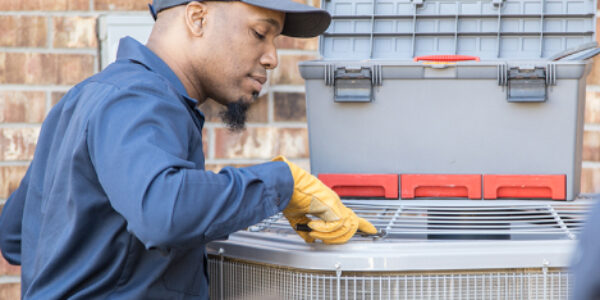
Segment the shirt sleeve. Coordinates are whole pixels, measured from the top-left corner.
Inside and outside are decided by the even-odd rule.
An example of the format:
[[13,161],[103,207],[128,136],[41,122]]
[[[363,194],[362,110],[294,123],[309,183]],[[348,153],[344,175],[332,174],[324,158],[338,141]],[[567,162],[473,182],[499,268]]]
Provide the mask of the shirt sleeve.
[[245,168],[225,168],[218,174],[197,168],[196,163],[187,159],[190,147],[202,147],[201,143],[197,145],[190,145],[191,134],[200,134],[184,104],[163,86],[135,86],[128,89],[119,90],[97,107],[89,121],[87,135],[91,162],[96,170],[99,181],[114,209],[126,219],[128,229],[148,248],[167,249],[173,247],[198,247],[212,240],[223,238],[235,231],[242,229],[278,212],[287,206],[293,190],[293,179],[286,163],[272,162]]
[[29,185],[29,168],[18,188],[14,191],[8,199],[3,208],[0,217],[0,249],[5,259],[10,263],[16,265],[21,265],[21,230],[23,214],[26,196]]

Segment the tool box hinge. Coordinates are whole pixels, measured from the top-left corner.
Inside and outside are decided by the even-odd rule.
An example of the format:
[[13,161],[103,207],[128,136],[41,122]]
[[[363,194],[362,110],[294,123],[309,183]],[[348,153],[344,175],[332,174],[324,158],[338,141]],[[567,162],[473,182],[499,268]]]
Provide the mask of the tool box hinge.
[[326,85],[334,85],[334,102],[371,102],[373,99],[373,86],[382,86],[382,69],[381,65],[365,66],[328,67],[333,65],[326,66],[325,77]]
[[528,65],[522,66],[509,67],[505,64],[498,65],[498,84],[501,86],[507,86],[507,102],[527,103],[534,102],[545,102],[547,98],[547,85],[555,85],[555,64],[549,64],[545,67],[533,66]]

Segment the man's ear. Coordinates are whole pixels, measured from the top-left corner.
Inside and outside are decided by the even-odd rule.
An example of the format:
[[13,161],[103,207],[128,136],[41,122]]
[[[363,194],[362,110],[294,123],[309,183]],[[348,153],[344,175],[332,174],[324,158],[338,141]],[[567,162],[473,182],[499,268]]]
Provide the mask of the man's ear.
[[205,18],[207,13],[208,7],[205,3],[200,2],[196,1],[192,1],[186,5],[185,14],[185,20],[189,31],[192,36],[202,36],[204,32]]

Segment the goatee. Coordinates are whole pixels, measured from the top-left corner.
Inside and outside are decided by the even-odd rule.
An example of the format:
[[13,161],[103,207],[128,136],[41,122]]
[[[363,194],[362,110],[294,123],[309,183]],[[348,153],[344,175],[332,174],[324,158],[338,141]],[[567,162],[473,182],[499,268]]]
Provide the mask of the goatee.
[[220,112],[220,116],[222,120],[227,126],[231,132],[237,132],[241,131],[245,129],[245,124],[247,117],[247,112],[251,104],[241,99],[239,101],[233,102],[227,104],[226,109]]

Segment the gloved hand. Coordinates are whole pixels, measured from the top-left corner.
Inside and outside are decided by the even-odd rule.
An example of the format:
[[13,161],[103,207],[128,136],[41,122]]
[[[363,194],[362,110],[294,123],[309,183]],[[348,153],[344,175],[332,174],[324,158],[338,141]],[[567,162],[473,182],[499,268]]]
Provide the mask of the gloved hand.
[[[343,205],[338,195],[314,176],[290,162],[282,156],[278,156],[272,161],[282,161],[287,163],[291,171],[294,181],[294,190],[290,201],[288,205],[283,211],[284,215],[288,220],[295,231],[297,224],[307,224],[313,230],[310,232],[296,231],[306,242],[311,243],[316,239],[320,239],[326,244],[341,244],[346,242],[359,230],[368,234],[376,234],[377,230],[373,225],[366,220],[357,216],[352,210]],[[312,220],[307,216],[309,214],[319,218],[320,220]]]

